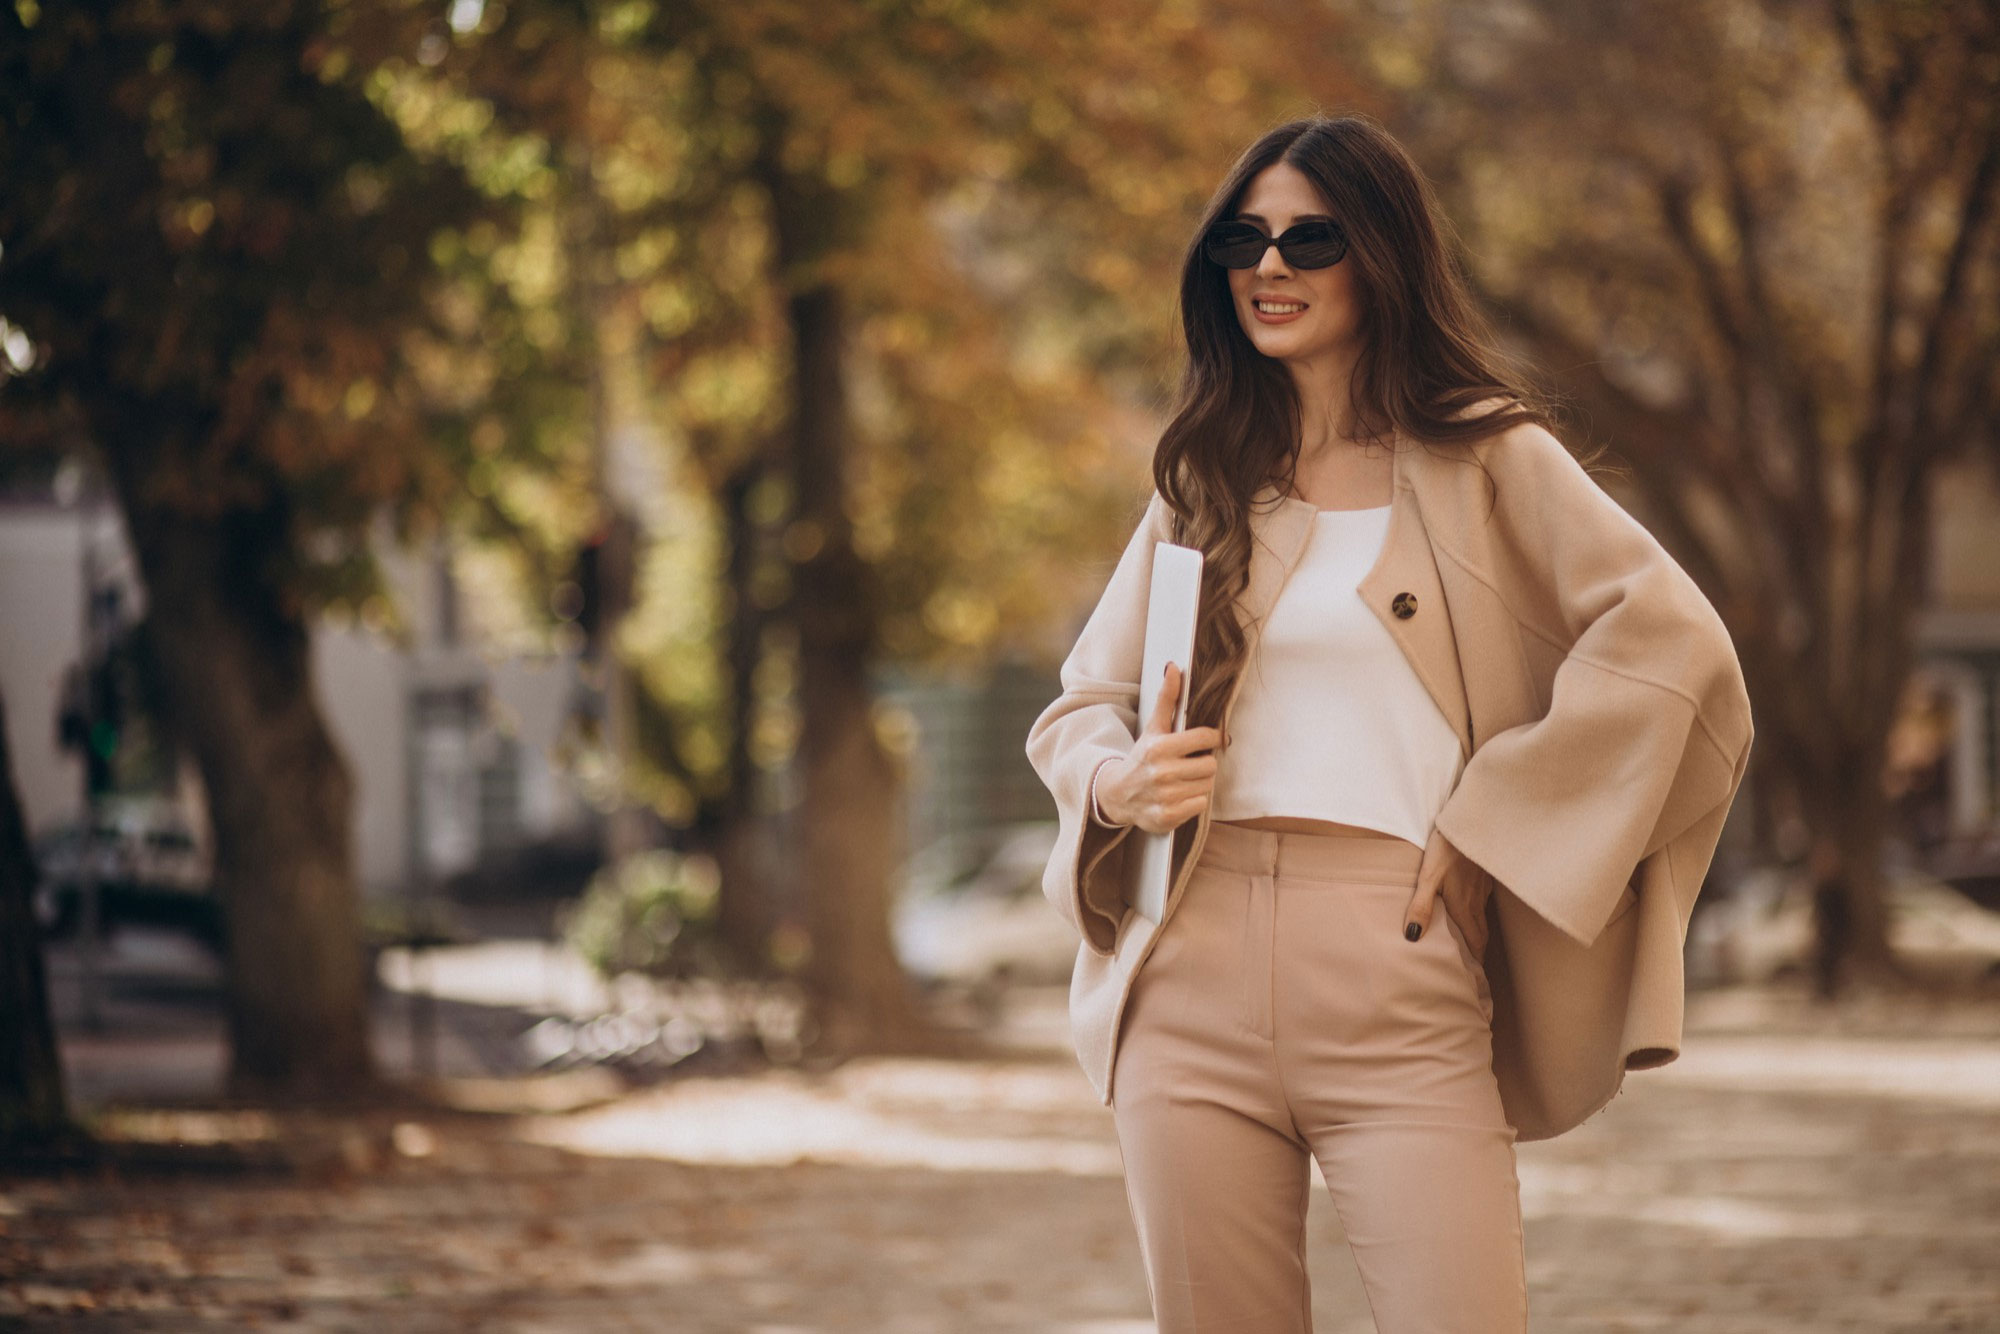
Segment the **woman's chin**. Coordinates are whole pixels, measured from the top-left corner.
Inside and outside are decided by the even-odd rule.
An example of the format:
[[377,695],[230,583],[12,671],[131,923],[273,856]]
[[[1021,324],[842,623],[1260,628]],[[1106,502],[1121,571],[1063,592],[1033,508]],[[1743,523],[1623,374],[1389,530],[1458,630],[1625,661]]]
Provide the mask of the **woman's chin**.
[[1270,329],[1262,327],[1246,331],[1256,351],[1272,359],[1305,362],[1315,361],[1339,351],[1342,340],[1316,330]]
[[1288,330],[1281,332],[1259,328],[1251,333],[1251,341],[1260,353],[1274,359],[1296,359],[1310,357],[1318,351],[1323,340],[1295,335]]

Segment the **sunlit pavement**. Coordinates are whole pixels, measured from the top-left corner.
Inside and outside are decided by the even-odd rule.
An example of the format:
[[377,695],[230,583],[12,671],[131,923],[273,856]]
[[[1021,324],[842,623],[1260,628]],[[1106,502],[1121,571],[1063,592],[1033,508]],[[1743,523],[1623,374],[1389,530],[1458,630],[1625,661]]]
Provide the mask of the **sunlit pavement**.
[[[0,1318],[50,1328],[259,1327],[338,1330],[1037,1331],[1137,1334],[1151,1328],[1109,1114],[1094,1101],[1068,1050],[1063,990],[1042,987],[1009,993],[991,1060],[861,1060],[822,1075],[789,1070],[678,1080],[573,1111],[507,1117],[442,1115],[315,1128],[335,1151],[302,1177],[181,1176],[71,1181],[0,1179]],[[1703,992],[1691,998],[1686,1052],[1673,1066],[1634,1074],[1608,1109],[1571,1135],[1519,1148],[1535,1331],[1916,1331],[2000,1329],[2000,1002],[1854,1004],[1820,1014],[1792,989]],[[1374,1328],[1330,1202],[1319,1190],[1308,1218],[1317,1331],[1362,1334]],[[122,1133],[189,1140],[304,1134],[284,1119],[127,1116]]]

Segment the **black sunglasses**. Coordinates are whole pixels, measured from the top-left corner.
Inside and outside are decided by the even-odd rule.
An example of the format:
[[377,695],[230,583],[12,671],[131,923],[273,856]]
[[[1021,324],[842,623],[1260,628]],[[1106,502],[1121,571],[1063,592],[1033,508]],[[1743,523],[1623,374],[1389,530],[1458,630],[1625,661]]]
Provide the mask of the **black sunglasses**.
[[1204,236],[1203,248],[1207,258],[1228,269],[1248,269],[1258,264],[1273,243],[1287,263],[1299,269],[1318,269],[1338,264],[1348,251],[1348,239],[1339,224],[1330,220],[1310,220],[1294,224],[1274,240],[1253,224],[1233,219],[1216,222]]

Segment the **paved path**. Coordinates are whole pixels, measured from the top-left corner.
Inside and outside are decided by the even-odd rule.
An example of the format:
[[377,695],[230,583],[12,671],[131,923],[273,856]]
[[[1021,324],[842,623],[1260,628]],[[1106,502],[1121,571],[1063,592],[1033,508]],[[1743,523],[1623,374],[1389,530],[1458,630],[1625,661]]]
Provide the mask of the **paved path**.
[[[0,1321],[32,1328],[587,1331],[1034,1331],[1038,1334],[1144,1334],[1151,1326],[1108,1113],[1095,1103],[1067,1050],[1060,989],[1015,992],[1003,1031],[1010,1053],[985,1062],[863,1061],[819,1077],[787,1071],[678,1081],[565,1115],[272,1120],[259,1114],[128,1113],[107,1123],[135,1137],[257,1139],[318,1146],[304,1175],[0,1180]],[[1820,1014],[1791,991],[1704,992],[1691,1000],[1687,1054],[1671,1067],[1630,1076],[1624,1093],[1587,1125],[1556,1141],[1520,1146],[1534,1328],[1537,1334],[1668,1330],[1718,1334],[2000,1330],[2000,1003],[1852,1005]],[[1309,1222],[1318,1334],[1368,1334],[1374,1328],[1328,1197],[1317,1191]]]

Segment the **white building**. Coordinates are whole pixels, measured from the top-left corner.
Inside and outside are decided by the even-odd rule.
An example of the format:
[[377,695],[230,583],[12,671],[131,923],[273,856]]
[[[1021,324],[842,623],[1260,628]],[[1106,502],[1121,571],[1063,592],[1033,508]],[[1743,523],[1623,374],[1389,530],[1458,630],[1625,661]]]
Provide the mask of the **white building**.
[[[591,839],[598,818],[566,776],[556,755],[581,682],[574,654],[496,657],[467,636],[448,552],[406,553],[384,544],[380,550],[384,573],[412,633],[407,648],[358,623],[324,622],[313,629],[313,672],[323,714],[355,777],[354,848],[358,877],[369,894],[398,893],[430,875],[464,871],[526,843]],[[78,822],[83,804],[83,759],[59,746],[56,723],[65,673],[85,654],[86,585],[112,590],[129,616],[143,610],[143,591],[116,506],[85,494],[74,473],[63,474],[53,494],[0,498],[0,695],[5,697],[10,754],[31,837]],[[187,764],[181,797],[199,837],[206,837],[198,782]]]

